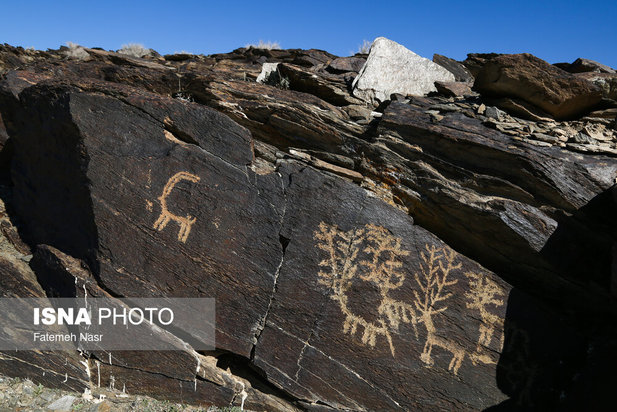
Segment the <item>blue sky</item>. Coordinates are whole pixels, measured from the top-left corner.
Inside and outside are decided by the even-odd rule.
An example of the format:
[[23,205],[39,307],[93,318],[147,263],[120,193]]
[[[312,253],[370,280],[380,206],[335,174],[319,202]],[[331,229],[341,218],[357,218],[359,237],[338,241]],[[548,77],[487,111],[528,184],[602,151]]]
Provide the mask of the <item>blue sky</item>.
[[338,55],[347,55],[356,51],[363,40],[383,36],[399,42],[420,55],[431,58],[434,52],[463,60],[468,52],[531,53],[550,62],[572,61],[579,57],[589,58],[617,68],[617,1],[565,1],[557,2],[522,0],[518,1],[359,1],[349,2],[329,0],[273,2],[265,0],[251,1],[123,1],[59,1],[1,1],[0,42],[40,49],[57,48],[69,41],[88,46],[116,50],[126,43],[138,42],[163,54],[184,50],[195,53],[209,54],[229,51],[260,40],[279,42],[283,48],[321,48]]

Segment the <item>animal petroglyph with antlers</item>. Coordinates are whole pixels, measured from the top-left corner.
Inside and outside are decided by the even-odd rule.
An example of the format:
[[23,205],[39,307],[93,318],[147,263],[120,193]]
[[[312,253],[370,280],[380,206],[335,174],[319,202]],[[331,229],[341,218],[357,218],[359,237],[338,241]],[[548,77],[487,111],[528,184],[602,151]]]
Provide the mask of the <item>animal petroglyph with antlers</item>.
[[[400,287],[405,282],[405,277],[401,270],[402,264],[400,258],[410,253],[402,249],[400,239],[391,235],[384,227],[369,224],[360,229],[342,231],[335,226],[322,222],[313,237],[319,241],[318,248],[326,252],[328,257],[318,264],[325,269],[319,272],[320,283],[332,289],[331,298],[336,301],[345,317],[343,332],[354,336],[360,327],[363,331],[361,342],[374,348],[378,336],[384,336],[394,357],[395,351],[390,331],[397,331],[401,323],[412,323],[415,329],[416,317],[412,306],[395,300],[389,296],[389,292]],[[348,292],[353,282],[359,280],[372,283],[378,288],[381,300],[376,309],[377,317],[373,322],[355,313],[350,309]],[[359,260],[359,254],[367,258]]]
[[493,336],[496,330],[502,330],[499,348],[503,348],[503,343],[504,337],[503,332],[504,322],[502,318],[488,311],[489,306],[499,307],[504,305],[504,301],[500,298],[504,296],[504,291],[493,281],[487,277],[477,273],[469,272],[464,274],[469,280],[469,290],[464,294],[469,300],[466,304],[466,308],[478,310],[480,314],[482,321],[479,327],[479,338],[477,343],[476,352],[470,356],[473,363],[481,362],[486,364],[495,363],[485,352],[484,348],[489,346],[493,340]]
[[[411,324],[418,340],[418,325],[423,325],[426,331],[426,339],[419,359],[429,368],[435,364],[432,354],[435,347],[443,349],[452,355],[448,367],[456,376],[466,356],[470,359],[473,365],[495,363],[486,348],[492,342],[495,331],[503,329],[503,319],[487,310],[490,305],[497,307],[503,305],[503,290],[489,277],[469,272],[464,273],[469,280],[469,290],[464,294],[467,299],[466,308],[480,311],[481,322],[479,329],[480,334],[475,352],[468,350],[455,339],[439,333],[436,318],[448,309],[446,302],[453,294],[448,289],[460,281],[454,275],[463,268],[456,252],[446,246],[425,245],[425,250],[420,253],[420,269],[414,276],[413,298],[411,304],[394,299],[390,293],[402,287],[406,280],[402,259],[410,254],[401,246],[401,239],[394,236],[384,227],[368,224],[361,228],[343,231],[336,226],[321,222],[314,234],[318,248],[326,252],[326,258],[320,262],[319,283],[328,286],[331,290],[330,298],[336,301],[345,318],[343,322],[343,333],[351,335],[362,333],[360,340],[363,345],[374,347],[380,335],[388,344],[391,354],[395,357],[395,349],[392,337],[404,323]],[[374,317],[370,319],[353,312],[350,303],[350,289],[353,283],[362,281],[372,283],[379,292],[380,300],[375,306]]]

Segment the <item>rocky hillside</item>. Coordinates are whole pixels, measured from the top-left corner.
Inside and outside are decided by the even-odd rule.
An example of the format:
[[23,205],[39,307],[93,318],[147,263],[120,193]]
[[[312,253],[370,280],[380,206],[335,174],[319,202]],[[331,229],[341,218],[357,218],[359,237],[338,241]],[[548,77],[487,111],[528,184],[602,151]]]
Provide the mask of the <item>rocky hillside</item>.
[[110,387],[174,402],[274,411],[499,410],[596,410],[609,401],[615,383],[617,268],[617,72],[587,59],[552,65],[532,55],[470,54],[463,63],[436,54],[430,62],[388,39],[378,38],[368,54],[342,58],[320,50],[270,50],[251,48],[211,56],[180,54],[161,56],[154,52],[141,57],[75,46],[42,52],[0,45],[0,192],[3,203],[0,225],[0,294],[5,297],[69,296],[160,297],[216,297],[216,351],[204,352],[190,348],[172,352],[116,351],[71,352],[1,351],[0,373],[72,392]]

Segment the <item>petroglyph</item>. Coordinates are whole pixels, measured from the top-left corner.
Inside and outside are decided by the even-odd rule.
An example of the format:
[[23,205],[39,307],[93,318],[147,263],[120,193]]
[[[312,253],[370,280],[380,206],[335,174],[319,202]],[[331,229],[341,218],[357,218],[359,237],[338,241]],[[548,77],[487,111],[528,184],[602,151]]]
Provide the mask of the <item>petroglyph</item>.
[[500,340],[499,349],[503,349],[504,336],[503,332],[504,322],[502,318],[488,311],[490,305],[497,307],[503,306],[504,302],[501,298],[505,295],[504,291],[494,282],[486,276],[476,273],[468,272],[464,275],[469,278],[469,290],[464,294],[469,300],[466,304],[466,308],[479,310],[482,321],[479,327],[479,335],[476,350],[470,357],[474,365],[478,362],[489,364],[494,364],[497,362],[485,353],[485,348],[489,346],[493,340],[493,336],[496,330],[502,331]]
[[170,220],[174,221],[180,225],[178,236],[178,241],[185,243],[188,237],[192,227],[196,220],[196,218],[189,215],[185,217],[177,216],[169,211],[167,203],[167,198],[171,193],[174,188],[180,181],[184,180],[195,183],[200,181],[200,177],[187,172],[179,172],[170,178],[165,186],[161,195],[158,199],[161,207],[161,213],[157,220],[154,223],[153,228],[158,231],[162,231],[166,227]]
[[[406,256],[410,253],[402,249],[400,239],[391,235],[385,228],[369,224],[362,228],[345,232],[332,225],[322,222],[313,237],[319,241],[318,248],[326,252],[329,256],[318,264],[326,270],[319,271],[320,283],[329,287],[332,291],[331,298],[336,301],[345,317],[343,332],[353,336],[362,329],[361,343],[374,347],[378,336],[384,336],[394,357],[395,351],[390,331],[396,331],[401,323],[412,323],[415,329],[416,317],[412,306],[395,300],[389,296],[389,292],[400,287],[405,282],[405,275],[399,270],[402,266],[401,257]],[[350,310],[348,292],[353,282],[359,280],[372,283],[378,288],[381,300],[376,309],[377,313],[376,320],[371,321],[362,316],[355,314]],[[360,253],[368,259],[358,260]]]
[[431,353],[434,346],[440,347],[453,355],[448,367],[456,376],[467,352],[464,348],[456,342],[438,335],[433,316],[446,311],[448,306],[437,307],[439,303],[444,301],[451,297],[453,293],[445,292],[446,287],[456,284],[459,280],[447,280],[453,271],[462,267],[461,263],[454,264],[457,254],[453,250],[425,245],[426,253],[421,252],[421,274],[416,273],[414,277],[420,292],[414,290],[414,305],[420,315],[418,322],[424,324],[427,334],[425,344],[420,359],[429,367],[434,364]]
[[[505,291],[487,276],[470,272],[464,273],[469,281],[469,290],[463,295],[467,298],[466,307],[480,312],[479,336],[475,350],[467,349],[455,340],[440,334],[437,319],[449,307],[444,303],[454,295],[448,289],[460,281],[453,276],[463,267],[456,252],[445,246],[441,247],[425,245],[425,251],[420,253],[420,271],[415,274],[412,288],[413,298],[411,304],[394,299],[389,295],[391,291],[401,288],[406,282],[402,258],[410,254],[402,248],[400,238],[394,236],[385,228],[370,224],[358,229],[343,231],[336,226],[321,222],[314,234],[318,248],[326,252],[326,258],[320,262],[319,283],[331,289],[330,299],[335,300],[344,316],[342,332],[354,336],[361,333],[360,342],[371,347],[376,345],[378,337],[383,337],[388,344],[391,354],[395,356],[392,334],[399,331],[401,324],[411,324],[418,340],[418,325],[423,325],[427,333],[420,359],[428,368],[434,366],[433,349],[439,347],[452,355],[448,368],[456,376],[466,356],[474,364],[495,364],[494,353],[488,349],[495,337],[497,331],[503,332],[503,319],[488,310],[492,306],[496,308],[504,306]],[[362,281],[372,283],[379,290],[380,301],[375,306],[374,316],[370,318],[354,313],[350,304],[350,289],[353,284]],[[500,348],[504,345],[501,333]]]

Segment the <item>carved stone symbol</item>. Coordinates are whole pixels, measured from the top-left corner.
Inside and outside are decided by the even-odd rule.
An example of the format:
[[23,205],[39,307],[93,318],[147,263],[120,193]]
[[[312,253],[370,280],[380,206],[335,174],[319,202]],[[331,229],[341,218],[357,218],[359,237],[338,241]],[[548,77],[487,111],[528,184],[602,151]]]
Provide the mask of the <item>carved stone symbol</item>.
[[439,336],[434,323],[433,316],[447,310],[447,305],[437,309],[437,305],[451,297],[453,293],[445,293],[444,289],[457,283],[459,280],[447,280],[452,271],[461,268],[461,263],[455,264],[456,252],[442,248],[426,245],[426,253],[420,253],[423,263],[421,267],[422,277],[415,273],[415,279],[420,291],[414,290],[415,306],[420,315],[417,323],[423,323],[427,332],[426,342],[420,358],[430,368],[434,363],[430,353],[435,345],[453,354],[448,368],[456,375],[466,355],[465,349],[455,341]]
[[[412,323],[415,330],[416,318],[413,308],[408,304],[394,300],[389,296],[389,292],[402,286],[406,276],[399,270],[402,266],[401,257],[410,253],[402,249],[400,239],[393,236],[383,227],[369,224],[363,228],[346,232],[340,230],[335,226],[328,225],[322,222],[313,237],[319,241],[318,248],[326,252],[328,257],[319,264],[325,270],[319,271],[320,283],[332,289],[331,299],[336,301],[345,317],[343,332],[355,336],[359,326],[364,330],[361,339],[362,344],[374,347],[378,335],[384,336],[394,357],[395,351],[390,332],[398,330],[400,323]],[[353,282],[360,280],[372,283],[379,289],[381,300],[376,307],[377,317],[372,321],[354,313],[349,306],[348,292]],[[365,253],[367,260],[358,260],[359,253]]]
[[[466,308],[479,310],[482,322],[479,327],[479,338],[477,344],[476,351],[470,357],[474,365],[478,362],[489,364],[493,364],[497,363],[483,350],[492,343],[494,331],[503,331],[504,323],[503,319],[493,313],[489,312],[488,307],[493,306],[497,308],[504,305],[504,301],[500,298],[504,296],[504,291],[494,282],[487,277],[477,273],[469,272],[464,274],[469,278],[469,282],[470,290],[464,294],[469,300],[466,304]],[[499,348],[503,347],[504,336],[502,332]]]
[[192,225],[196,222],[196,218],[189,215],[185,217],[177,216],[169,211],[167,205],[167,198],[175,187],[180,181],[185,180],[195,183],[200,181],[200,177],[187,172],[179,172],[170,178],[165,186],[161,195],[158,199],[161,207],[161,213],[157,220],[154,223],[153,228],[161,232],[171,220],[172,220],[179,224],[180,228],[178,234],[178,240],[185,243],[191,230]]
[[[502,298],[505,294],[501,287],[487,276],[469,272],[464,273],[469,280],[469,290],[464,294],[467,299],[466,308],[480,311],[479,337],[475,351],[468,350],[453,338],[439,332],[439,315],[449,309],[445,302],[454,295],[448,289],[460,281],[453,276],[463,267],[456,252],[445,246],[425,245],[425,251],[420,253],[420,270],[414,274],[413,300],[409,303],[396,300],[390,296],[390,292],[404,285],[406,278],[402,268],[402,258],[410,254],[402,248],[401,239],[394,236],[384,227],[368,224],[361,228],[343,232],[336,226],[321,222],[314,234],[318,248],[325,252],[325,259],[320,262],[319,283],[325,285],[331,290],[330,298],[336,302],[344,316],[343,333],[353,336],[361,332],[361,344],[374,347],[378,336],[382,336],[388,343],[391,354],[396,355],[391,333],[397,333],[402,323],[411,324],[418,340],[418,326],[423,325],[426,331],[425,343],[419,359],[428,367],[432,367],[435,362],[431,354],[435,346],[452,354],[448,369],[456,376],[466,356],[474,364],[495,364],[487,347],[491,344],[497,331],[503,330],[503,319],[487,310],[492,306],[498,308],[504,305]],[[354,312],[350,304],[350,287],[357,281],[371,282],[379,290],[380,301],[375,303],[372,320]],[[503,334],[500,341],[503,346]]]

